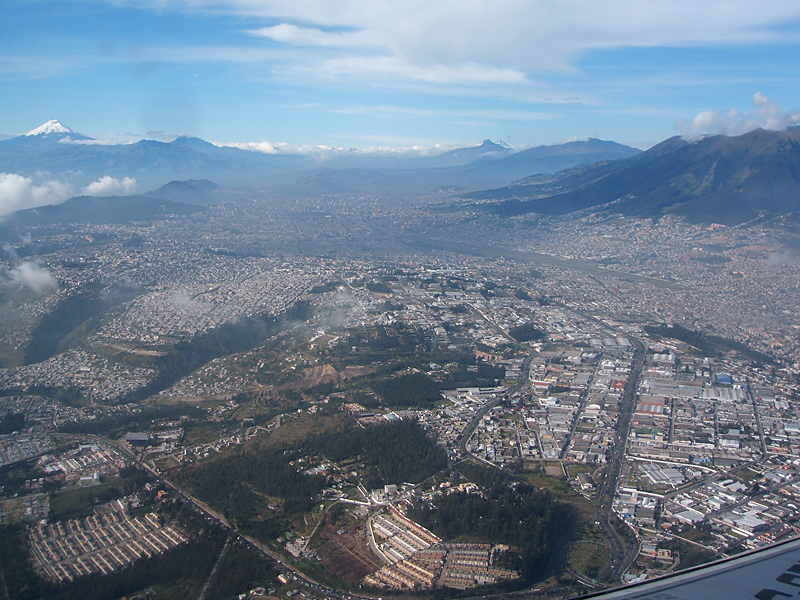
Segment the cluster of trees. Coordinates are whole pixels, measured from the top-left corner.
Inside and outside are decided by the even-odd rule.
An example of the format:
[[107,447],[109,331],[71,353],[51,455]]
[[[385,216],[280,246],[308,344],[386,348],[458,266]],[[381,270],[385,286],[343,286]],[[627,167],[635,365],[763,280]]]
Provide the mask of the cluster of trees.
[[381,305],[381,309],[383,312],[398,311],[405,309],[405,305],[401,303],[396,303],[391,302],[391,300],[387,298]]
[[26,480],[43,476],[45,473],[30,461],[24,461],[0,467],[0,487],[2,487],[4,496],[8,498],[12,497],[16,494],[24,489]]
[[[413,356],[418,349],[425,344],[424,335],[417,329],[404,327],[398,325],[389,332],[386,327],[371,327],[359,330],[350,331],[348,335],[336,348],[336,354],[343,364],[370,364],[377,361],[383,361],[394,364],[398,359]],[[353,347],[357,348],[356,352],[351,351]]]
[[10,434],[15,431],[19,431],[23,428],[25,420],[25,413],[17,413],[9,411],[5,413],[0,423],[0,435]]
[[[289,463],[292,459],[291,454],[278,451],[267,453],[257,453],[239,447],[229,454],[177,475],[177,481],[190,487],[194,494],[223,513],[240,527],[263,539],[274,538],[280,533],[284,519],[294,514],[309,511],[314,504],[314,497],[320,493],[325,483],[324,477],[304,475]],[[270,510],[269,505],[277,501],[281,504],[279,511]]]
[[[132,466],[121,469],[118,477],[97,486],[83,487],[51,495],[49,521],[60,521],[83,518],[93,514],[95,505],[104,504],[129,495],[136,491],[140,492],[140,499],[145,503],[155,497],[155,492],[148,495],[143,490],[144,486],[150,479],[146,472]],[[48,486],[53,490],[59,489],[60,484],[52,484]]]
[[198,419],[205,417],[203,409],[192,405],[179,404],[171,406],[157,406],[145,408],[135,413],[125,412],[89,421],[64,423],[59,429],[60,433],[83,434],[99,434],[114,438],[120,437],[125,432],[138,429],[149,429],[150,422],[160,419],[177,419],[183,416]]
[[[385,406],[390,407],[399,407],[412,406],[427,407],[441,400],[440,390],[461,387],[485,387],[494,386],[498,380],[503,379],[506,370],[501,366],[494,366],[482,360],[476,361],[472,353],[441,350],[436,350],[429,352],[414,352],[406,355],[399,351],[390,362],[385,362],[371,375],[354,382],[347,382],[343,385],[350,389],[354,401],[369,407]],[[385,377],[403,369],[410,368],[428,369],[431,363],[448,366],[436,373],[437,381],[420,372],[415,372],[393,377]],[[307,390],[310,393],[330,394],[338,387],[330,382]],[[364,387],[369,387],[378,397],[363,393]],[[360,362],[369,363],[373,357],[369,354]]]
[[309,293],[314,294],[320,294],[328,292],[335,291],[342,283],[337,281],[332,281],[323,284],[319,284],[312,287]]
[[268,581],[276,578],[278,573],[266,560],[258,556],[242,541],[232,542],[205,596],[210,600],[220,600],[237,597],[238,594],[246,592]]
[[541,579],[548,573],[554,551],[560,539],[571,531],[576,518],[574,507],[556,500],[549,492],[536,489],[527,484],[512,480],[500,471],[463,462],[459,468],[465,476],[484,489],[483,495],[458,492],[436,498],[435,503],[418,502],[410,509],[410,516],[445,539],[470,538],[488,542],[508,544],[518,548],[521,556],[521,573],[529,582]]
[[15,387],[7,388],[0,388],[0,397],[29,395],[34,396],[41,396],[51,398],[68,406],[79,406],[85,401],[78,388],[68,387],[60,387],[50,386],[34,385],[26,388]]
[[531,323],[526,323],[521,325],[511,328],[509,332],[514,339],[519,342],[537,341],[546,338],[546,332],[540,329]]
[[386,406],[428,406],[437,402],[441,399],[439,386],[427,376],[422,373],[415,372],[395,377],[374,381],[371,386],[374,392],[381,396]]
[[374,281],[375,282],[367,282],[366,287],[369,291],[377,293],[383,293],[387,294],[392,293],[392,290],[386,283]]
[[324,456],[333,461],[340,462],[349,459],[357,459],[363,462],[367,468],[365,483],[374,488],[388,483],[419,482],[447,467],[447,452],[427,435],[423,428],[417,422],[404,420],[391,422],[363,429],[354,425],[343,431],[326,435],[309,441],[306,445],[309,450]]
[[758,351],[741,342],[731,339],[686,328],[678,324],[672,325],[661,324],[659,325],[647,326],[643,327],[647,333],[677,339],[693,346],[706,355],[719,357],[730,351],[736,351],[748,360],[758,363],[771,365],[775,364],[774,357]]
[[[444,387],[451,389],[457,387],[490,387],[495,385],[497,381],[505,378],[505,368],[501,366],[494,366],[481,360],[476,363],[472,357],[468,356],[466,361],[460,361],[458,370],[449,372],[447,377],[442,383]],[[469,370],[467,366],[477,366],[476,370]]]
[[364,479],[366,486],[377,487],[389,483],[418,482],[447,467],[447,453],[427,436],[419,424],[412,421],[396,421],[364,429],[354,425],[343,430],[308,439],[293,449],[281,448],[268,453],[250,451],[238,448],[229,454],[176,475],[177,483],[188,486],[193,493],[218,510],[242,529],[261,539],[275,539],[285,530],[286,522],[298,514],[310,511],[326,482],[326,477],[305,475],[293,461],[298,457],[313,454],[325,457],[333,461],[358,460],[365,465]]
[[27,393],[31,395],[36,395],[51,398],[67,406],[77,407],[82,405],[86,401],[78,388],[70,387],[61,387],[36,385],[28,388]]

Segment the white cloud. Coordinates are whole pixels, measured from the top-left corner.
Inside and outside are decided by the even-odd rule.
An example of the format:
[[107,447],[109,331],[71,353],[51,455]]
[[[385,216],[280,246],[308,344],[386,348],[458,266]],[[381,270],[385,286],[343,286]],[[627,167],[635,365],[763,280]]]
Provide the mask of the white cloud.
[[98,139],[73,140],[69,138],[65,138],[60,142],[77,145],[97,146],[116,145],[131,145],[143,139],[141,135],[133,133],[121,133]]
[[137,186],[137,182],[134,178],[126,177],[121,180],[106,175],[86,186],[82,191],[83,195],[98,196],[104,196],[130,194],[134,192]]
[[365,31],[353,32],[328,32],[320,29],[307,27],[301,27],[291,24],[283,23],[278,25],[247,31],[252,35],[269,38],[279,42],[302,46],[339,47],[379,47],[383,45],[380,40],[370,33]]
[[392,136],[379,136],[356,136],[356,138],[370,143],[379,142],[393,145],[373,145],[363,148],[323,145],[299,145],[280,142],[240,142],[214,143],[219,146],[240,148],[246,150],[263,152],[269,154],[287,154],[304,156],[320,160],[325,160],[339,156],[395,156],[401,158],[410,158],[424,156],[432,156],[454,149],[463,148],[463,145],[445,145],[432,143],[428,145],[415,144],[411,138]]
[[[324,160],[332,157],[346,155],[366,155],[408,157],[431,156],[464,147],[463,143],[440,143],[435,139],[421,140],[417,137],[409,137],[378,134],[374,135],[347,135],[348,140],[358,140],[370,143],[369,147],[359,148],[324,145],[301,145],[282,142],[261,141],[257,142],[226,142],[214,141],[213,144],[220,147],[231,147],[268,154],[286,154],[306,156]],[[413,108],[397,105],[360,105],[329,109],[332,114],[357,115],[376,115],[382,118],[404,119],[427,118],[441,120],[467,121],[472,120],[521,122],[558,119],[557,114],[519,109],[494,108],[446,109],[433,109]]]
[[398,79],[422,81],[428,83],[457,84],[519,84],[527,82],[525,73],[517,69],[482,65],[474,62],[449,64],[420,64],[402,57],[388,56],[353,56],[326,60],[319,65],[320,72],[328,76],[354,76],[376,80]]
[[783,41],[792,31],[781,26],[800,17],[800,4],[793,0],[773,0],[767,3],[755,3],[750,0],[604,0],[570,0],[567,6],[563,0],[408,0],[400,3],[395,0],[302,0],[148,0],[151,6],[161,9],[220,11],[264,19],[268,26],[246,31],[284,45],[319,49],[340,54],[339,58],[370,57],[387,58],[416,67],[393,72],[396,76],[416,77],[422,70],[473,64],[522,72],[572,69],[578,57],[591,50],[630,47],[705,46]]
[[36,184],[31,178],[12,173],[0,173],[0,217],[16,211],[46,205],[60,203],[72,195],[74,189],[68,184],[53,180]]
[[26,287],[37,293],[55,291],[58,287],[56,280],[47,270],[32,262],[27,261],[18,265],[4,273],[4,280],[5,285],[17,287],[21,286]]
[[357,79],[377,83],[464,85],[504,84],[515,90],[525,90],[541,72],[578,71],[581,58],[594,51],[620,48],[740,46],[762,43],[797,42],[797,27],[788,26],[800,20],[800,4],[795,0],[772,0],[763,4],[747,0],[568,0],[385,0],[111,0],[108,4],[147,8],[160,13],[168,11],[242,16],[243,32],[253,38],[246,43],[195,45],[165,42],[159,46],[138,45],[132,53],[83,53],[77,58],[63,58],[65,66],[51,57],[0,56],[0,73],[30,73],[41,77],[90,65],[132,62],[140,66],[176,62],[205,62],[246,63],[256,66],[248,71],[249,78],[263,76],[272,78],[283,74]]
[[756,92],[752,100],[756,108],[746,113],[734,108],[726,112],[704,111],[698,114],[687,127],[682,128],[682,137],[687,141],[695,141],[706,134],[737,136],[761,128],[768,130],[782,131],[792,126],[800,124],[800,109],[794,109],[787,112],[782,110],[776,103],[760,92]]
[[[214,142],[215,145],[225,147],[235,147],[244,150],[260,152],[267,154],[277,154],[281,153],[276,144],[266,141],[261,142],[227,142],[229,143]],[[293,153],[290,149],[287,153]]]
[[179,291],[172,296],[171,301],[174,308],[184,311],[189,311],[199,309],[199,303],[186,293],[187,292]]

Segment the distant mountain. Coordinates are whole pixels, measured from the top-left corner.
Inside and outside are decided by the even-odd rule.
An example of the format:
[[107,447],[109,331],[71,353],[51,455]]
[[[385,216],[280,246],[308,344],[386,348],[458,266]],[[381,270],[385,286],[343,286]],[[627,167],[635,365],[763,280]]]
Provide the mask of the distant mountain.
[[65,225],[73,223],[88,224],[115,224],[142,221],[148,222],[162,218],[168,215],[187,215],[203,211],[204,208],[188,204],[141,196],[100,197],[80,196],[69,199],[59,205],[49,205],[15,212],[7,216],[0,224],[0,229],[9,229],[17,227],[27,227],[37,225]]
[[443,188],[479,189],[511,182],[535,174],[552,173],[579,165],[630,157],[642,153],[638,149],[613,142],[591,139],[587,141],[571,142],[558,145],[536,147],[516,152],[504,145],[496,144],[488,140],[479,146],[455,150],[439,156],[395,162],[393,168],[373,169],[347,169],[340,163],[341,168],[321,170],[298,183],[310,193],[357,192],[379,191],[386,193],[417,193],[428,192]]
[[539,173],[552,173],[580,165],[628,158],[641,154],[640,150],[614,142],[592,138],[582,141],[575,141],[553,146],[540,146],[521,151],[506,157],[499,161],[496,167],[503,172],[510,175],[517,172],[526,171],[531,175]]
[[0,171],[20,173],[17,171],[5,168],[6,163],[20,157],[25,157],[33,155],[40,155],[57,149],[75,141],[82,141],[93,140],[89,136],[79,133],[65,126],[56,120],[51,120],[25,134],[0,140]]
[[495,159],[502,158],[514,153],[514,150],[503,142],[497,143],[487,139],[478,146],[461,148],[447,152],[431,158],[428,162],[430,168],[452,167],[466,165],[483,158],[490,158]]
[[506,215],[529,213],[562,214],[588,209],[645,217],[658,217],[665,214],[681,215],[691,222],[734,224],[743,223],[762,214],[785,214],[800,210],[800,130],[777,132],[759,129],[737,137],[710,136],[691,144],[675,136],[632,158],[578,167],[550,177],[529,178],[501,188],[466,194],[465,198],[502,201],[491,206],[491,210]]
[[220,149],[217,146],[200,138],[187,136],[180,136],[171,142],[171,145],[178,147],[190,148],[207,154],[212,155]]
[[56,120],[51,120],[23,135],[26,137],[37,137],[41,136],[46,137],[55,137],[59,139],[66,137],[73,139],[92,139],[65,126]]
[[204,205],[242,199],[253,194],[245,190],[224,187],[208,180],[185,180],[183,181],[172,181],[159,188],[143,195],[150,198],[155,198],[190,204]]
[[286,155],[273,155],[215,146],[198,138],[179,138],[171,143],[143,140],[130,144],[112,144],[90,143],[92,139],[76,132],[56,121],[51,121],[24,135],[0,141],[0,171],[32,177],[39,173],[47,173],[49,177],[62,179],[78,187],[83,187],[103,176],[136,178],[140,188],[155,188],[171,180],[212,178],[227,185],[254,185],[277,179],[291,172],[294,177],[298,169],[292,167],[305,161],[302,157]]
[[[596,140],[533,148],[517,152],[504,144],[486,140],[479,145],[458,149],[438,155],[414,157],[356,151],[335,153],[329,158],[280,154],[269,154],[232,147],[220,147],[196,137],[182,136],[169,143],[147,140],[126,144],[105,144],[77,132],[56,121],[50,121],[24,135],[0,141],[0,172],[13,173],[33,178],[56,179],[80,189],[103,177],[134,178],[139,189],[156,189],[170,181],[212,180],[227,188],[252,188],[288,197],[314,194],[359,193],[376,193],[400,196],[453,188],[470,190],[500,186],[536,173],[549,173],[581,164],[630,156],[640,151],[616,143]],[[174,186],[165,192],[177,199],[198,202],[198,190],[181,191]],[[216,202],[216,192],[210,196],[205,192],[201,203]]]

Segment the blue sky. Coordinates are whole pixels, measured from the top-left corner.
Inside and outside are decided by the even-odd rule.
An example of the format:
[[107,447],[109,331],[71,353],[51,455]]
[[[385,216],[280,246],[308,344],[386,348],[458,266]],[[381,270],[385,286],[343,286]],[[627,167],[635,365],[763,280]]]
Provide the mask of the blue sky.
[[755,126],[782,127],[800,122],[800,1],[781,0],[759,3],[748,0],[334,0],[112,0],[4,0],[0,24],[0,132],[18,135],[52,118],[93,137],[127,139],[189,134],[224,143],[267,142],[286,151],[305,145],[371,148],[471,144],[489,138],[520,147],[599,137],[646,148],[683,130],[698,133],[738,133]]

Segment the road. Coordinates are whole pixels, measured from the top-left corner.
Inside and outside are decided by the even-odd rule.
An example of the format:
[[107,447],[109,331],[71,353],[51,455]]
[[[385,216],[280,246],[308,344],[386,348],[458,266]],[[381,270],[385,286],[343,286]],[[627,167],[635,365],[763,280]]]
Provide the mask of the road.
[[627,334],[634,347],[632,366],[621,405],[616,437],[609,453],[604,477],[598,488],[599,507],[595,515],[595,522],[609,542],[610,560],[609,565],[599,574],[598,579],[619,582],[638,554],[638,544],[631,545],[625,537],[619,534],[614,525],[613,503],[622,469],[632,414],[635,408],[638,382],[644,362],[645,346],[641,341]]
[[[481,458],[473,455],[467,450],[468,443],[481,420],[488,412],[502,401],[503,397],[497,397],[486,402],[479,410],[464,430],[459,443],[459,448],[462,454],[466,456],[470,456],[474,459],[484,461]],[[510,397],[522,390],[529,380],[529,370],[533,355],[531,354],[524,360],[519,381],[506,391],[505,396]]]
[[[606,568],[599,574],[597,579],[614,583],[620,583],[624,574],[637,557],[640,549],[638,540],[632,545],[626,536],[621,536],[614,525],[615,520],[619,523],[613,511],[613,501],[615,497],[624,462],[632,415],[635,409],[638,384],[644,364],[646,348],[643,342],[626,332],[618,331],[632,342],[634,352],[631,362],[631,368],[620,408],[620,412],[614,441],[607,456],[605,473],[598,485],[597,499],[599,504],[594,516],[595,524],[607,540],[610,554],[610,561]],[[594,316],[572,306],[574,313],[608,327],[607,323],[602,323]]]
[[305,574],[289,563],[277,552],[255,539],[242,533],[235,527],[229,523],[225,517],[201,501],[163,477],[125,448],[110,441],[104,440],[119,449],[149,473],[163,486],[171,491],[208,519],[214,521],[231,535],[233,539],[244,541],[254,550],[263,556],[271,558],[281,572],[290,576],[311,588],[317,590],[320,596],[326,596],[335,600],[351,600],[356,597],[365,600],[375,600],[373,596],[351,593],[346,593],[330,589]]
[[579,407],[575,412],[569,431],[566,436],[559,455],[559,458],[563,461],[569,448],[570,444],[575,432],[586,405],[590,388],[593,380],[593,374],[589,379],[581,395]]
[[767,457],[767,451],[766,440],[755,395],[754,395],[752,386],[750,381],[748,379],[746,390],[748,398],[752,405],[756,421],[759,438],[762,457]]

